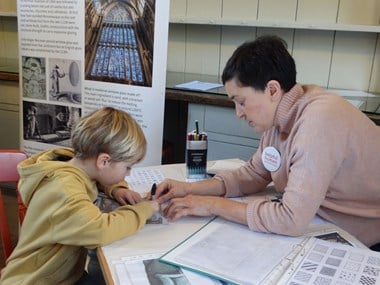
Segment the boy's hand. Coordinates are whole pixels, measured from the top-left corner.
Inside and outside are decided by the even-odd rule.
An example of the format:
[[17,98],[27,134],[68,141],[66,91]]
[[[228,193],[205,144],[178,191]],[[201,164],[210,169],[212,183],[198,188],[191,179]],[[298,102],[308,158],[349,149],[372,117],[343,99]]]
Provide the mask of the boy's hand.
[[155,200],[151,201],[149,201],[152,208],[154,214],[155,214],[160,211],[160,207],[159,203]]
[[133,205],[141,201],[142,199],[140,194],[139,193],[129,189],[121,187],[119,187],[112,190],[112,195],[116,201],[117,201],[122,205],[130,204]]

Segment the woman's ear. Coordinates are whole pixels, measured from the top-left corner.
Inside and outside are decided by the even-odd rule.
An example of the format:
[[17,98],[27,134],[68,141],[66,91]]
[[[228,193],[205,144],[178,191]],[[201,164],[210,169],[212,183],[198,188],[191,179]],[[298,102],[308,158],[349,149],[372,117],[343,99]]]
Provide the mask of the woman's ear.
[[277,80],[271,80],[269,81],[268,81],[267,85],[268,91],[269,89],[270,95],[272,100],[277,101],[281,100],[283,92],[283,91],[280,84]]
[[96,164],[99,169],[101,169],[107,166],[108,163],[110,162],[111,158],[107,153],[99,153],[97,157]]

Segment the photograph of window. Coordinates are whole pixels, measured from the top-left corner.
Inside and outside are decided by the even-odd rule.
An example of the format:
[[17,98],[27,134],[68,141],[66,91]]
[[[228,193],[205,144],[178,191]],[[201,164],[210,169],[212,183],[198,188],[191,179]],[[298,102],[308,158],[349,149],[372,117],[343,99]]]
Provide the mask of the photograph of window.
[[86,0],[85,19],[86,38],[85,41],[85,79],[90,80],[110,82],[151,87],[152,83],[152,75],[154,32],[155,0],[118,0],[111,1],[91,0]]

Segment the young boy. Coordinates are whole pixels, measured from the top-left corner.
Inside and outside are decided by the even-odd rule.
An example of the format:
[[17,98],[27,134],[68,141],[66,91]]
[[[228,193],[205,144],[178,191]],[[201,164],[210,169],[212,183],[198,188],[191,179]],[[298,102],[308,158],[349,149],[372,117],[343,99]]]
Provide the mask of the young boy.
[[[128,189],[124,179],[130,172],[132,166],[144,158],[146,151],[146,141],[142,130],[130,115],[122,111],[107,107],[99,110],[83,118],[72,132],[72,149],[62,148],[48,150],[33,156],[20,164],[18,168],[20,174],[19,191],[28,209],[20,232],[18,244],[1,273],[1,285],[13,284],[84,284],[85,279],[90,277],[85,273],[85,263],[88,249],[93,249],[133,234],[143,226],[148,218],[158,211],[159,207],[157,201],[142,201],[139,194]],[[98,185],[103,186],[105,192],[123,204],[129,203],[134,205],[125,205],[110,213],[103,213],[94,205],[98,192]]]

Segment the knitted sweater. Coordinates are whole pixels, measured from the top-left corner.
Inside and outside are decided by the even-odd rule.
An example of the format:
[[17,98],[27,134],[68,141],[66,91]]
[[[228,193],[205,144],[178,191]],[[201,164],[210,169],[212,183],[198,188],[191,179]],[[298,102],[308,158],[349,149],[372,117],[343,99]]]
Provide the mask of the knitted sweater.
[[[248,227],[253,230],[289,235],[302,235],[316,214],[344,229],[356,237],[366,245],[372,245],[380,241],[380,127],[376,126],[367,116],[344,99],[316,86],[302,86],[297,84],[289,92],[284,94],[277,110],[273,127],[263,134],[258,150],[246,164],[236,171],[222,174],[216,177],[223,181],[226,189],[226,197],[234,197],[252,194],[263,190],[272,180],[278,192],[283,193],[282,202],[274,202],[261,198],[256,199],[248,204],[247,213]],[[261,158],[263,150],[270,145],[279,151],[282,165],[275,171],[269,172],[264,166]]]

